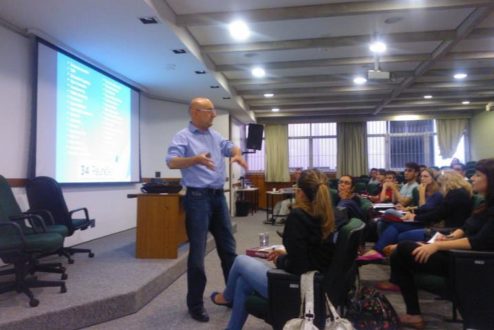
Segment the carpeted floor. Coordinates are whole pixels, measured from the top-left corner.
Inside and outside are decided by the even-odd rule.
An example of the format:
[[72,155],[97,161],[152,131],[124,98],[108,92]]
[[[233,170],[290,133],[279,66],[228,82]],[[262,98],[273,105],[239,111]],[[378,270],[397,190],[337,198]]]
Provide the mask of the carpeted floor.
[[[62,295],[52,288],[34,289],[41,302],[39,307],[33,308],[27,307],[27,299],[21,295],[10,293],[0,295],[0,329],[66,329],[83,328],[88,324],[97,324],[85,329],[211,329],[224,329],[230,316],[230,310],[224,307],[213,305],[209,299],[209,293],[224,289],[224,282],[218,257],[214,249],[206,257],[208,282],[205,294],[205,306],[211,318],[209,323],[199,323],[189,317],[185,303],[186,283],[185,266],[187,245],[181,247],[178,260],[134,259],[134,242],[135,232],[132,230],[83,244],[95,251],[96,257],[91,259],[81,255],[76,256],[76,264],[67,265],[69,276],[67,282],[68,292]],[[280,244],[281,240],[275,231],[283,227],[263,224],[266,216],[262,210],[252,216],[233,218],[237,226],[236,236],[238,254],[244,253],[246,248],[258,245],[258,233],[269,232],[270,244]],[[461,324],[445,323],[444,319],[451,316],[451,303],[435,300],[432,295],[421,293],[421,304],[427,323],[427,329],[462,329]],[[361,268],[362,279],[368,284],[388,278],[389,270],[387,266],[368,265]],[[253,317],[249,317],[244,329],[272,329],[269,325]],[[405,311],[400,294],[390,293],[388,297],[399,313]],[[95,321],[85,322],[78,321],[78,312],[82,309],[89,310]],[[98,323],[108,318],[108,313],[117,318],[106,322]],[[126,289],[132,286],[137,288],[129,293]],[[55,279],[56,275],[39,275]],[[47,317],[35,318],[43,315]]]

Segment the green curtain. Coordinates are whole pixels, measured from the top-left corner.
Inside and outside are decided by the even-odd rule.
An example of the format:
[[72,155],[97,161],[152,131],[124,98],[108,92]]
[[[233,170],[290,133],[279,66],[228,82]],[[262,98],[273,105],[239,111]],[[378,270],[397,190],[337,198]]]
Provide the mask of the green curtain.
[[436,119],[437,129],[438,143],[441,157],[445,159],[453,157],[455,151],[461,138],[468,123],[468,119]]
[[339,177],[346,174],[354,176],[359,176],[368,172],[368,160],[366,130],[366,122],[343,122],[337,124],[337,176]]
[[288,159],[288,125],[265,125],[265,182],[290,182]]

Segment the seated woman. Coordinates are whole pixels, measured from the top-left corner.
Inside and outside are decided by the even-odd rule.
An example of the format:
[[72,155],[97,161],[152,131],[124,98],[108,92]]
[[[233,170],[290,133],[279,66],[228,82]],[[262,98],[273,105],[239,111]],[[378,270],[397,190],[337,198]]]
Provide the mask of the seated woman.
[[[380,220],[380,235],[378,240],[373,248],[357,259],[361,261],[374,261],[384,259],[383,253],[388,254],[384,249],[388,246],[392,250],[392,245],[403,239],[403,235],[408,234],[408,239],[412,238],[419,241],[424,239],[424,228],[432,224],[445,220],[446,225],[451,226],[454,224],[461,225],[469,215],[471,211],[471,187],[455,173],[451,172],[447,172],[439,177],[439,184],[443,198],[437,194],[438,187],[432,175],[432,171],[426,170],[421,173],[421,181],[425,186],[425,194],[427,197],[425,203],[415,211],[415,213],[408,212],[401,218],[412,222],[402,222],[390,223]],[[430,186],[429,190],[426,188]]]
[[480,205],[465,222],[463,226],[446,236],[440,234],[434,243],[428,244],[406,241],[400,242],[390,258],[391,270],[391,281],[399,286],[406,306],[406,314],[399,317],[402,325],[420,329],[424,328],[425,323],[420,310],[417,291],[414,280],[414,273],[428,273],[441,276],[448,276],[449,266],[449,258],[448,251],[454,249],[471,250],[494,250],[494,158],[478,161],[476,171],[472,179],[473,190],[485,197],[485,203]]
[[339,200],[336,206],[339,207],[343,207],[347,209],[348,218],[353,218],[355,217],[364,220],[365,222],[366,216],[360,205],[360,197],[354,193],[355,181],[353,177],[348,175],[344,175],[339,178],[338,184],[338,194]]
[[[301,274],[311,270],[326,271],[330,265],[335,247],[335,233],[337,229],[328,187],[326,176],[317,170],[304,170],[299,179],[295,194],[296,202],[286,221],[283,237],[283,241],[286,251],[279,250],[271,252],[268,256],[268,260],[274,262],[277,267],[295,274]],[[241,329],[248,315],[245,306],[245,299],[255,291],[263,297],[267,299],[267,271],[271,268],[265,262],[246,256],[238,256],[235,261],[230,271],[226,287],[223,293],[213,292],[211,296],[213,303],[220,305],[233,305],[232,313],[227,328],[231,330]]]

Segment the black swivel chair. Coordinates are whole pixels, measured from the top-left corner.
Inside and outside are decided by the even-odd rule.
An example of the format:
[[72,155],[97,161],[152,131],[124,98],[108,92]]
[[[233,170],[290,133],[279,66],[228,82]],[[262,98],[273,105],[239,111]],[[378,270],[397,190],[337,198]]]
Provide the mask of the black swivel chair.
[[[355,263],[365,224],[357,218],[353,218],[340,229],[333,260],[326,274],[316,274],[314,299],[316,316],[314,324],[322,329],[325,321],[324,292],[328,294],[331,301],[337,308],[343,309],[346,304],[348,293],[354,285],[357,273],[357,267]],[[264,299],[255,293],[246,300],[246,308],[249,313],[264,320],[273,326],[273,329],[282,329],[285,323],[290,319],[298,317],[300,312],[300,292],[299,287],[300,277],[278,269],[268,270],[268,300]]]
[[[51,213],[56,224],[65,225],[68,230],[68,236],[70,236],[77,230],[84,230],[95,225],[95,220],[89,218],[89,214],[87,208],[80,208],[69,211],[64,198],[62,190],[58,182],[52,178],[41,176],[30,180],[26,187],[27,196],[31,209],[42,209],[47,210]],[[89,257],[94,257],[94,253],[89,249],[67,247],[63,250],[70,255],[77,253],[88,253]],[[74,214],[80,214],[81,211],[84,216],[81,218],[75,218]],[[69,263],[74,263],[73,259],[69,257]]]
[[[16,222],[10,221],[4,218],[0,218],[0,259],[5,263],[14,265],[15,280],[10,282],[4,283],[0,286],[0,293],[16,290],[15,291],[26,294],[29,298],[29,303],[32,308],[36,306],[40,303],[34,296],[30,289],[34,287],[60,287],[62,293],[66,292],[65,281],[44,281],[38,280],[34,277],[27,278],[31,270],[32,260],[42,253],[53,252],[60,248],[63,244],[63,237],[55,233],[44,233],[24,235],[20,225]],[[24,218],[29,218],[33,215],[25,215]],[[20,222],[25,219],[19,219]]]

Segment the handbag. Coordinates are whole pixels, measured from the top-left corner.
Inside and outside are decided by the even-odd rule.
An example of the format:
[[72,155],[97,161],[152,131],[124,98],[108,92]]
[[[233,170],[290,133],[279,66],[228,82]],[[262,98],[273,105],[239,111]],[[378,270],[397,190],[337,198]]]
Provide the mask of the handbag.
[[[301,305],[299,318],[291,319],[284,325],[283,330],[319,330],[313,323],[314,317],[314,276],[317,271],[311,271],[301,275],[300,283]],[[326,319],[324,330],[355,330],[349,320],[340,317],[335,308],[330,301],[326,293],[325,295],[326,311],[327,318]],[[332,319],[328,316],[332,314]]]
[[346,316],[351,320],[356,329],[361,330],[395,330],[400,328],[399,319],[395,310],[387,298],[381,293],[375,289],[370,287],[360,286],[360,281],[359,284],[350,300]]

